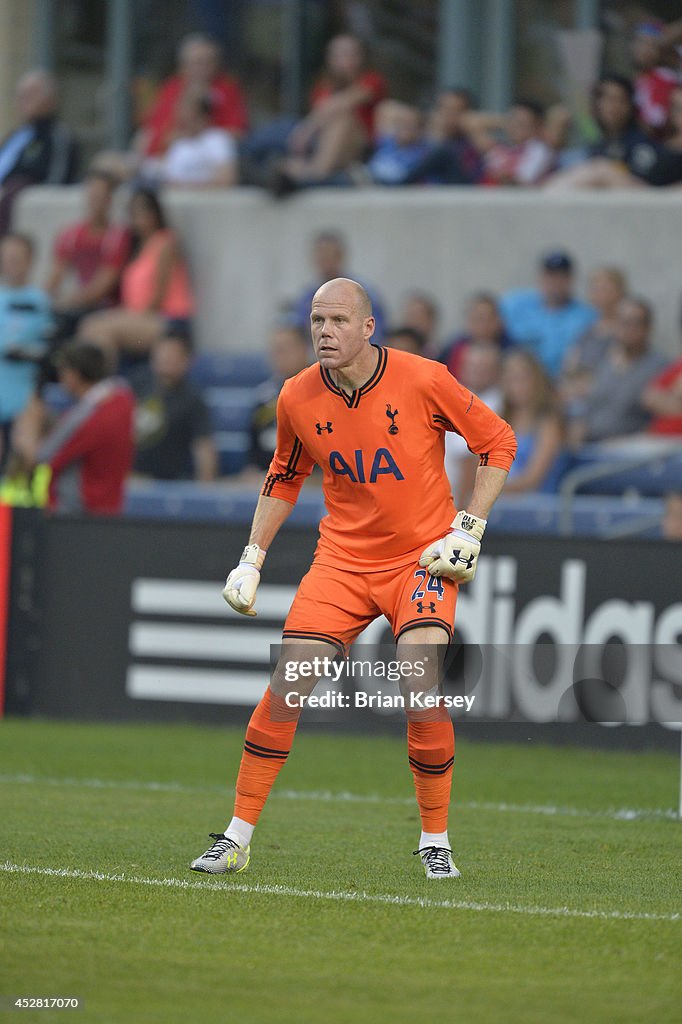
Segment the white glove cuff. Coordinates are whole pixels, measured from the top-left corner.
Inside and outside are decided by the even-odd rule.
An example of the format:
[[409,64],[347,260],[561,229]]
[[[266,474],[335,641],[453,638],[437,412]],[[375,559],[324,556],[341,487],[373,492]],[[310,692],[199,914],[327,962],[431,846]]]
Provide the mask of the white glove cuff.
[[459,538],[478,545],[480,548],[480,541],[473,535],[459,529],[451,530],[451,535],[455,536]]
[[240,565],[244,564],[254,568],[260,572],[267,554],[267,551],[261,548],[256,544],[250,544],[245,547],[240,559]]
[[472,540],[478,541],[480,544],[487,525],[487,520],[473,515],[464,510],[460,510],[451,524],[451,530]]

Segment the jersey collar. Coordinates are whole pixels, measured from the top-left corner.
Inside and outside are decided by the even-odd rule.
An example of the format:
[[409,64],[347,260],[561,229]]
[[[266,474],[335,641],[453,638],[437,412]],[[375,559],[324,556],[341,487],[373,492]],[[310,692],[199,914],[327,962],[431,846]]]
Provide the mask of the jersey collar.
[[362,397],[370,391],[378,384],[386,369],[388,358],[388,348],[381,346],[371,346],[378,349],[379,355],[375,369],[370,378],[358,389],[349,394],[335,384],[328,370],[320,366],[320,372],[323,383],[329,390],[343,399],[348,408],[357,408]]

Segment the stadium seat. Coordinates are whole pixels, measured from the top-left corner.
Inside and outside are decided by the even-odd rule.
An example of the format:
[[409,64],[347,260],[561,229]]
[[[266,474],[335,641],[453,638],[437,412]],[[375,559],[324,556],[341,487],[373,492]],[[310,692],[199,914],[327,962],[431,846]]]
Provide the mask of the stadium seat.
[[266,359],[261,355],[207,352],[197,354],[192,367],[191,380],[202,389],[213,387],[254,387],[268,378],[270,373]]
[[[256,488],[237,485],[202,485],[191,482],[159,482],[130,483],[127,493],[126,514],[145,518],[216,519],[242,525],[250,524],[258,493]],[[611,497],[582,496],[575,500],[572,517],[574,534],[587,537],[603,537],[641,522],[645,524],[641,531],[637,526],[637,535],[649,538],[660,537],[660,522],[663,512],[662,500],[647,498],[624,499]],[[489,517],[489,529],[496,534],[557,535],[561,532],[561,499],[556,495],[530,494],[503,498],[497,502]],[[325,510],[321,491],[311,487],[303,490],[288,521],[292,525],[316,527]],[[240,455],[237,448],[224,447],[221,451],[221,465],[236,466]]]

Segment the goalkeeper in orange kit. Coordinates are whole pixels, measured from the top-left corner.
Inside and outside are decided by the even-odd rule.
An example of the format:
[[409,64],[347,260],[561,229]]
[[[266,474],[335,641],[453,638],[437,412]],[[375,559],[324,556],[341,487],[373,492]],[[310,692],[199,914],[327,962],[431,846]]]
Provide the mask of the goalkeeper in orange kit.
[[[419,648],[448,644],[452,635],[458,585],[472,580],[489,511],[502,489],[517,447],[512,429],[438,363],[410,354],[373,345],[374,320],[368,295],[358,283],[341,277],[323,284],[312,300],[311,329],[317,362],[283,384],[277,407],[277,446],[255,511],[250,537],[238,566],[229,574],[223,594],[230,606],[244,615],[256,615],[257,590],[266,553],[292,509],[304,481],[316,463],[321,467],[327,515],[320,522],[320,537],[311,568],[301,582],[285,623],[281,658],[248,726],[237,780],[234,813],[224,832],[211,834],[213,845],[190,865],[193,870],[214,873],[243,870],[249,863],[252,835],[271,788],[290,751],[300,712],[292,695],[309,695],[319,679],[308,677],[287,682],[284,664],[342,654],[371,621],[384,614],[397,642],[397,661],[412,661]],[[408,753],[422,824],[418,850],[428,878],[458,878],[448,835],[448,813],[454,756],[454,732],[451,718],[440,700],[427,709],[406,698]],[[444,466],[444,431],[459,432],[481,460],[468,510],[456,512]],[[439,679],[419,680],[419,693],[435,693]],[[416,680],[408,677],[400,683],[404,697],[415,693]]]

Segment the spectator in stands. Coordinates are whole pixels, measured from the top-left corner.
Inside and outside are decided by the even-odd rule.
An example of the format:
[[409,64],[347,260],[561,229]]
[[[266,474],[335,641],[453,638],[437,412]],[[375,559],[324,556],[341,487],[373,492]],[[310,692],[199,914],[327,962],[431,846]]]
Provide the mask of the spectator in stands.
[[633,434],[645,430],[651,417],[643,402],[647,387],[665,366],[665,359],[651,348],[651,336],[653,325],[653,314],[649,303],[640,298],[631,297],[623,300],[619,306],[615,340],[596,370],[592,387],[587,397],[585,416],[571,425],[571,442],[576,447],[585,442],[600,442]]
[[210,412],[200,393],[188,380],[192,359],[192,347],[188,334],[170,332],[155,342],[151,352],[149,365],[136,370],[130,379],[137,401],[135,421],[136,454],[134,468],[137,474],[161,480],[195,479],[201,482],[214,481],[217,471],[217,457]]
[[244,475],[248,477],[260,477],[268,469],[275,449],[276,439],[276,413],[277,399],[284,381],[304,370],[312,362],[312,350],[309,340],[309,332],[305,333],[296,326],[288,324],[282,324],[275,327],[270,341],[269,356],[272,376],[255,390],[255,404],[251,413],[249,430],[250,444],[247,468]]
[[130,253],[131,235],[128,227],[111,222],[111,204],[118,180],[103,171],[93,170],[87,176],[84,189],[85,215],[84,219],[68,226],[59,233],[54,246],[52,263],[47,279],[46,289],[51,298],[57,317],[60,336],[69,337],[74,334],[79,320],[84,314],[115,305],[119,296],[118,290],[121,273]]
[[177,187],[223,188],[237,184],[237,150],[232,136],[228,131],[213,124],[213,112],[214,102],[209,93],[199,86],[188,86],[178,101],[176,119],[176,135],[163,156],[146,158],[141,167],[142,177],[156,183]]
[[423,333],[411,326],[404,325],[392,328],[387,332],[384,343],[387,347],[414,354],[423,356],[425,353],[426,339]]
[[635,102],[640,122],[653,133],[662,135],[668,122],[670,102],[673,91],[679,83],[679,74],[667,63],[664,42],[664,23],[653,19],[638,24],[635,29],[632,46],[632,55],[638,73],[635,79]]
[[[291,313],[294,322],[308,337],[310,332],[310,309],[313,296],[320,286],[328,281],[338,277],[351,277],[355,280],[359,280],[356,275],[346,270],[347,249],[345,240],[339,232],[327,229],[320,232],[313,238],[312,253],[312,261],[315,272],[315,281],[293,302]],[[383,338],[386,320],[382,304],[376,294],[365,282],[361,281],[370,296],[376,324],[375,328],[374,341],[380,343]]]
[[416,290],[408,293],[405,297],[398,320],[402,324],[419,332],[424,337],[424,355],[432,357],[436,354],[438,347],[438,331],[440,319],[440,309],[435,297],[424,291]]
[[502,296],[500,307],[505,327],[513,341],[526,347],[537,357],[553,378],[560,373],[567,350],[593,323],[597,317],[595,310],[574,297],[574,266],[572,258],[564,251],[551,251],[542,256],[540,262],[538,288],[513,290]]
[[124,497],[124,484],[132,466],[134,401],[131,390],[125,382],[116,378],[108,378],[105,354],[96,346],[83,342],[71,342],[63,347],[56,356],[60,383],[76,402],[60,419],[36,451],[22,453],[30,462],[49,465],[52,475],[49,491],[49,509],[62,513],[116,514],[122,511]]
[[525,493],[535,491],[551,491],[555,489],[562,469],[563,429],[551,380],[541,363],[529,352],[519,349],[507,353],[502,372],[502,385],[503,403],[501,415],[512,427],[517,437],[517,454],[505,486],[505,493]]
[[617,75],[606,75],[595,88],[594,101],[595,117],[602,138],[588,149],[587,160],[554,175],[546,184],[547,190],[556,191],[585,187],[622,187],[627,184],[645,181],[651,176],[657,181],[662,175],[656,170],[658,150],[655,141],[638,126],[633,87],[629,80]]
[[644,390],[642,404],[645,410],[653,416],[648,428],[650,433],[662,436],[682,436],[682,357],[674,362],[653,379]]
[[662,534],[664,539],[678,542],[682,541],[682,493],[672,492],[665,497],[664,513],[662,524]]
[[0,376],[0,467],[9,452],[12,425],[17,416],[25,409],[33,393],[37,372],[37,365],[47,348],[46,338],[51,322],[49,298],[45,292],[30,284],[33,256],[33,241],[27,236],[9,232],[0,241]]
[[29,185],[70,183],[75,179],[77,154],[75,139],[69,128],[57,117],[58,95],[56,80],[44,70],[34,70],[23,75],[16,85],[16,106],[20,121],[20,125],[0,142],[0,237],[9,230],[14,200],[19,192]]
[[526,186],[535,185],[546,177],[553,168],[557,157],[543,137],[545,113],[541,105],[529,99],[518,99],[504,116],[483,112],[472,112],[466,115],[467,131],[483,159],[484,165],[483,183],[494,185],[513,185]]
[[568,419],[583,415],[585,399],[590,390],[595,370],[599,366],[613,342],[616,333],[619,307],[627,291],[626,277],[621,270],[611,267],[601,267],[591,274],[588,289],[588,301],[597,314],[597,318],[566,352],[559,384],[562,404]]
[[415,167],[419,165],[430,148],[424,136],[423,116],[417,107],[391,100],[385,100],[377,111],[377,132],[376,147],[366,166],[371,180],[374,184],[393,185],[402,185],[410,183],[410,176]]
[[[459,378],[462,384],[475,394],[494,411],[499,413],[502,406],[501,378],[502,358],[502,347],[495,341],[482,341],[467,346],[462,354]],[[480,458],[472,455],[461,435],[451,432],[445,432],[445,466],[457,507],[465,507],[472,492]]]
[[406,183],[420,183],[452,185],[474,184],[480,180],[482,175],[482,160],[479,152],[467,135],[465,129],[465,116],[474,109],[474,100],[469,90],[462,88],[448,88],[440,92],[428,119],[427,133],[428,149],[422,160],[415,165],[407,176]]
[[189,85],[197,88],[211,97],[211,123],[216,127],[224,129],[239,137],[245,132],[248,126],[248,118],[245,100],[240,86],[234,78],[221,70],[221,52],[217,41],[200,34],[193,34],[186,37],[181,43],[178,56],[179,72],[163,84],[155,102],[146,117],[136,147],[141,155],[147,157],[157,157],[163,155],[173,140],[180,100]]
[[455,377],[461,380],[463,369],[463,361],[469,349],[479,346],[494,346],[501,351],[512,346],[512,341],[504,326],[500,312],[497,298],[492,293],[480,292],[473,295],[467,305],[465,330],[448,343],[439,356],[439,360],[444,363]]
[[361,159],[368,149],[374,137],[374,113],[376,105],[385,97],[386,88],[382,76],[367,67],[367,56],[364,44],[359,38],[344,33],[333,38],[327,46],[324,75],[313,90],[311,111],[292,131],[288,140],[288,156],[275,170],[271,186],[277,196],[303,185],[318,184]]
[[121,275],[121,306],[83,317],[79,326],[79,336],[100,345],[113,358],[124,352],[138,358],[146,357],[155,341],[165,334],[169,321],[187,332],[194,307],[189,275],[176,234],[168,227],[163,209],[154,191],[140,188],[133,194],[130,205],[130,217],[133,236],[132,257]]

